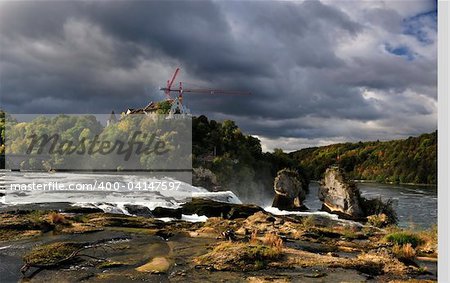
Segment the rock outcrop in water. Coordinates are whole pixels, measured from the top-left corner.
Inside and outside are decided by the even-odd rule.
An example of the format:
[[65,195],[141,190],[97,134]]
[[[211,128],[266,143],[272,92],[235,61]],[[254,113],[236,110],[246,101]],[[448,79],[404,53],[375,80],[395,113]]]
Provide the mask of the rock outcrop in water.
[[347,180],[342,170],[335,166],[334,166],[327,169],[324,175],[324,179],[321,181],[318,194],[321,201],[323,202],[322,209],[329,212],[337,214],[344,217],[357,220],[365,217],[365,213],[361,206],[361,199],[359,190],[353,182]]
[[276,194],[272,206],[276,207],[282,210],[305,210],[308,209],[304,206],[302,204],[306,196],[306,192],[303,188],[301,179],[298,172],[288,169],[281,169],[278,173],[274,181],[274,190]]

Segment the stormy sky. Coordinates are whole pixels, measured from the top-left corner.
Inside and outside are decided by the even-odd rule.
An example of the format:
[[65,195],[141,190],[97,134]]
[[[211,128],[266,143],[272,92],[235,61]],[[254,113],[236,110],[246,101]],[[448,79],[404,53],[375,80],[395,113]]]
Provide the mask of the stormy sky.
[[136,108],[164,98],[158,87],[163,86],[177,66],[181,68],[179,79],[189,86],[251,91],[251,96],[238,96],[186,94],[185,103],[195,115],[204,114],[213,119],[233,119],[247,133],[258,136],[267,150],[279,147],[288,150],[345,141],[351,141],[401,138],[435,130],[437,125],[437,21],[435,1],[318,1],[301,1],[63,1],[0,1],[0,108],[12,113],[109,113],[112,109],[119,113],[129,108]]

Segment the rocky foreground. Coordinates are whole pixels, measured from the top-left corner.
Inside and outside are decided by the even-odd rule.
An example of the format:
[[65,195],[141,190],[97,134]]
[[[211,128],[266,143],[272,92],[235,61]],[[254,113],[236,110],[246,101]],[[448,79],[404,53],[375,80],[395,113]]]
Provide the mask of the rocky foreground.
[[[437,240],[437,231],[414,232],[401,230],[395,227],[379,228],[350,221],[334,220],[319,215],[301,216],[296,215],[284,216],[273,215],[256,206],[221,203],[204,199],[194,199],[178,210],[162,209],[146,214],[138,210],[142,216],[132,216],[102,213],[93,209],[35,210],[16,210],[1,212],[0,217],[0,254],[2,261],[1,282],[135,282],[357,282],[426,282],[436,280]],[[166,216],[175,217],[193,213],[208,216],[208,221],[194,223],[178,220],[164,222],[155,218]]]

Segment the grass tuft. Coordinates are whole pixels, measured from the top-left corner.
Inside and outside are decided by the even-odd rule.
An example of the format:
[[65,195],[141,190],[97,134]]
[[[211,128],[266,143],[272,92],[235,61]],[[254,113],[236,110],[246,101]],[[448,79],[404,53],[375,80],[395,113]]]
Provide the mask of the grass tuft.
[[417,235],[410,232],[395,232],[386,236],[385,239],[389,242],[399,245],[402,245],[411,244],[412,247],[415,248],[420,245],[424,243],[423,239]]

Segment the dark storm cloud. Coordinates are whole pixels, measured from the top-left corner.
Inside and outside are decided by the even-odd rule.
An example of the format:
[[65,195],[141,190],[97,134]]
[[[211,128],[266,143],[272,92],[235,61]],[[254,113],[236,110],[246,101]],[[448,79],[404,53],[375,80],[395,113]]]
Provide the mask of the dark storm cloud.
[[[22,1],[0,3],[0,106],[10,112],[31,113],[104,113],[142,106],[150,101],[164,98],[156,87],[163,85],[177,66],[182,66],[181,80],[207,87],[252,91],[252,96],[224,96],[192,95],[186,97],[185,102],[195,114],[205,114],[213,118],[233,118],[249,133],[271,138],[335,139],[341,137],[365,139],[377,134],[386,137],[400,134],[394,127],[398,120],[403,122],[401,135],[433,130],[436,123],[436,73],[435,16],[429,15],[420,1],[401,5],[393,5],[371,1],[358,4],[313,1],[291,2],[162,1]],[[411,57],[389,51],[385,46],[400,46],[411,53]],[[426,123],[415,129],[413,123],[422,117]]]

